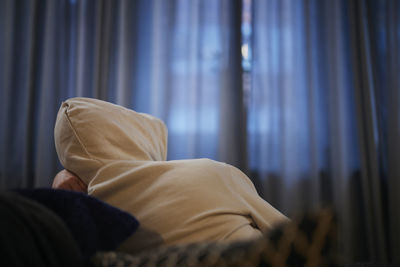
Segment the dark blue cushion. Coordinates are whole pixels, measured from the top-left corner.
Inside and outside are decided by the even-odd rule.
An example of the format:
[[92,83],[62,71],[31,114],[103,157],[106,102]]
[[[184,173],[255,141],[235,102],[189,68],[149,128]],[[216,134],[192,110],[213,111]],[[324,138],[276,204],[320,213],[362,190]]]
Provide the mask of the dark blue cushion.
[[14,191],[25,197],[37,201],[54,212],[65,222],[79,246],[84,257],[87,258],[93,256],[98,251],[105,251],[114,250],[138,228],[139,223],[133,216],[93,197],[81,193],[63,190],[56,190],[45,188],[39,189],[19,189]]

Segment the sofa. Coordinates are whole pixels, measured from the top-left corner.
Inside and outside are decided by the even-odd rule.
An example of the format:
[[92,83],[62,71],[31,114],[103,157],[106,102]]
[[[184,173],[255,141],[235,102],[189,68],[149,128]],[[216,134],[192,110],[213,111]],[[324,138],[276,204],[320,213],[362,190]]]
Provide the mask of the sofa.
[[3,249],[1,250],[3,266],[147,266],[340,266],[340,258],[337,253],[336,237],[337,227],[334,213],[328,209],[299,216],[290,222],[278,226],[261,237],[253,240],[229,242],[200,242],[187,244],[169,245],[147,250],[133,255],[119,251],[120,244],[137,230],[140,223],[135,217],[102,201],[87,195],[70,191],[42,188],[18,190],[0,193],[1,224],[3,230],[0,235]]

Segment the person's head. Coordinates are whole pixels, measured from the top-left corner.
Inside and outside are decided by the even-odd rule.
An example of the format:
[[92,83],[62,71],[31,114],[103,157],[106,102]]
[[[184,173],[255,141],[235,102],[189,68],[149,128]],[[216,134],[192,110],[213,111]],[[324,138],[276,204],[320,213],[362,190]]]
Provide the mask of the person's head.
[[[105,164],[122,160],[143,161],[165,161],[167,154],[167,128],[161,120],[148,114],[140,113],[124,107],[96,99],[79,97],[69,99],[63,102],[59,110],[54,130],[54,140],[59,161],[64,168],[71,171],[83,180],[88,186],[98,174]],[[115,170],[116,175],[120,170]],[[114,177],[110,174],[108,178]]]
[[55,177],[53,181],[52,188],[55,189],[61,189],[73,191],[78,192],[87,193],[87,186],[78,176],[73,173],[69,171],[64,169],[65,170],[60,171]]

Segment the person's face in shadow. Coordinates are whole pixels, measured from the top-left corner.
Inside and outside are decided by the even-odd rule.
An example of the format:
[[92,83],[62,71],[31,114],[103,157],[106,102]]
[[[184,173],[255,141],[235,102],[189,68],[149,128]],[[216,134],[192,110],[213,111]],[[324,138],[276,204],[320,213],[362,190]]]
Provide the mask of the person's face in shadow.
[[87,186],[78,176],[73,173],[69,171],[64,169],[65,170],[60,171],[55,177],[53,181],[52,188],[55,189],[61,189],[73,191],[78,192],[87,193]]

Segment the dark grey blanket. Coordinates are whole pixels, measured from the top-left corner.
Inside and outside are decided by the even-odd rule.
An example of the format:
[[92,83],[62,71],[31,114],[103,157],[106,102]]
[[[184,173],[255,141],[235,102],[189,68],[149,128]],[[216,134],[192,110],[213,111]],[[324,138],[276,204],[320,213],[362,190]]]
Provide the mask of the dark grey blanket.
[[18,194],[35,201],[41,204],[59,216],[66,225],[77,243],[81,253],[85,259],[88,259],[98,251],[103,251],[114,250],[137,229],[139,223],[133,216],[86,194],[63,190],[55,190],[47,188],[32,189],[16,190]]
[[74,266],[74,267],[85,266],[84,261],[77,244],[66,225],[58,216],[48,209],[38,203],[25,198],[15,193],[9,192],[0,193],[0,247],[0,257],[2,266],[47,266],[51,267]]

